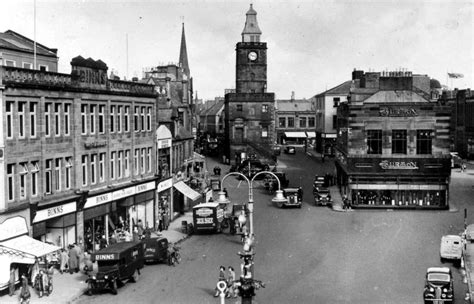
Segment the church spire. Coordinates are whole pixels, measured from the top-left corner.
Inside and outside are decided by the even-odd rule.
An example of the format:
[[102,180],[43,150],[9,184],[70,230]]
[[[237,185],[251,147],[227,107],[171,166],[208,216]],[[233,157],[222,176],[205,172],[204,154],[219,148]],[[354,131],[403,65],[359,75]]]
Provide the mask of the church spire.
[[190,77],[190,72],[188,60],[185,35],[184,25],[184,21],[182,24],[182,33],[180,51],[179,62],[179,66],[183,68],[185,74],[189,77]]
[[246,20],[244,28],[242,32],[242,42],[260,42],[260,37],[262,33],[258,25],[257,18],[256,19],[257,12],[253,9],[253,5],[251,4],[250,3],[250,8],[246,14]]

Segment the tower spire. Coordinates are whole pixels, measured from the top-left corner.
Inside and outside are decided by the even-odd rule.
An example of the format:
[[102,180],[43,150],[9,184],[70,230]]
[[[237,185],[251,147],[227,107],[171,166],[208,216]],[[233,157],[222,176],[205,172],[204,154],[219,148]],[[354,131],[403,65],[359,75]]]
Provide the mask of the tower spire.
[[253,5],[251,4],[250,3],[250,7],[246,15],[246,20],[244,28],[241,35],[242,35],[242,42],[260,42],[260,37],[262,33],[258,25],[257,18],[256,19],[257,12],[253,9]]
[[184,21],[182,24],[182,33],[180,51],[179,60],[179,64],[181,68],[183,68],[185,74],[189,77],[190,77],[190,72],[188,60],[186,44],[185,36]]

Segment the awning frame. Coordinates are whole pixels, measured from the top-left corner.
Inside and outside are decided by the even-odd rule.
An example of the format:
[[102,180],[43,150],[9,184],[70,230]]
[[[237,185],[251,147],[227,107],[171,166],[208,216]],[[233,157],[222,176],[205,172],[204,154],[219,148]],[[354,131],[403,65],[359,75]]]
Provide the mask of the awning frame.
[[193,201],[195,201],[201,197],[201,194],[197,192],[190,187],[182,181],[176,182],[178,183],[173,184],[173,187],[177,189],[179,191],[184,195]]

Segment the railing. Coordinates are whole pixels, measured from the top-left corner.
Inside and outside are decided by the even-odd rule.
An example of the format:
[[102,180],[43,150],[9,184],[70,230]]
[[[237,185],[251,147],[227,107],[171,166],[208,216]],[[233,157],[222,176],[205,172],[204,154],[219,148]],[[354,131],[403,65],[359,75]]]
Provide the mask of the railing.
[[63,87],[63,86],[72,84],[72,79],[71,75],[67,74],[62,74],[58,73],[35,70],[29,69],[25,69],[10,67],[3,67],[2,79],[3,83],[21,83],[36,84],[55,85]]

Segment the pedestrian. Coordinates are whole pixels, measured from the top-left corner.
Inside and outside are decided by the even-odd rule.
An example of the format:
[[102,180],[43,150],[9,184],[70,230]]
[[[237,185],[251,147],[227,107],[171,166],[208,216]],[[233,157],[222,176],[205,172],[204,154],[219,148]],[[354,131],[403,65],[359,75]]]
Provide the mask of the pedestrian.
[[10,297],[14,295],[15,293],[15,285],[17,268],[15,264],[12,264],[10,268],[9,288],[9,295]]
[[135,225],[133,229],[132,236],[132,241],[137,242],[140,240],[138,232],[138,227]]
[[117,243],[117,232],[114,230],[109,239],[109,244],[111,245]]
[[[225,268],[224,266],[220,266],[219,271],[219,275],[218,282],[226,282],[225,273]],[[218,297],[219,295],[219,289],[217,287],[217,283],[215,289],[215,293],[214,297]]]
[[62,274],[66,271],[68,260],[68,255],[67,251],[63,248],[60,253],[60,273]]
[[159,232],[162,232],[163,228],[163,213],[161,209],[158,214],[158,228]]
[[20,304],[24,304],[22,303],[28,304],[30,300],[31,296],[28,285],[28,280],[27,278],[23,273],[22,278],[22,283],[20,293]]
[[53,283],[54,267],[52,263],[47,270],[46,276],[47,280],[47,296],[48,296],[52,293],[53,289]]
[[231,297],[236,298],[237,296],[235,282],[235,272],[233,267],[229,265],[228,270],[229,274],[227,282],[227,293],[226,297],[229,298]]
[[322,163],[326,162],[325,161],[325,154],[323,153],[322,152],[321,157]]
[[70,245],[68,254],[69,258],[68,260],[69,272],[71,275],[75,270],[77,273],[76,268],[77,270],[79,266],[78,264],[78,260],[77,251],[75,250],[73,245]]
[[344,195],[343,198],[343,208],[346,212],[347,211],[349,206],[348,204],[348,200],[347,195]]
[[141,239],[142,235],[143,237],[144,227],[143,223],[141,219],[139,219],[137,224],[138,230],[138,234]]
[[46,280],[45,282],[45,278],[46,279],[44,274],[43,271],[44,270],[40,270],[35,279],[35,286],[38,292],[40,299],[44,294]]
[[466,164],[464,163],[463,162],[461,168],[462,170],[460,171],[465,172],[466,168]]

